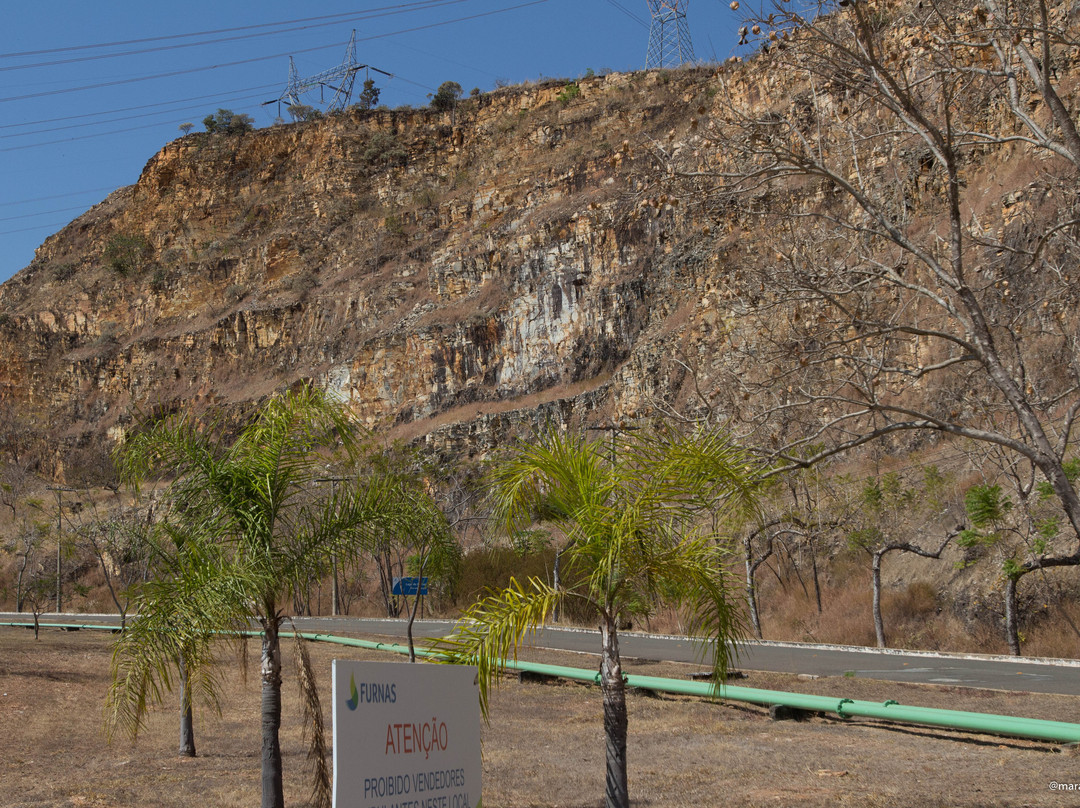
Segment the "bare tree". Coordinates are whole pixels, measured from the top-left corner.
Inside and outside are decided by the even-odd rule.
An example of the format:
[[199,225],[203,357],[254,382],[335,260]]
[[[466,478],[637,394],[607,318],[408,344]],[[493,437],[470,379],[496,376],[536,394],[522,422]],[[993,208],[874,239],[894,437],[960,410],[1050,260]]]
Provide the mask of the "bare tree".
[[[1044,589],[1050,588],[1045,569],[1024,564],[1025,559],[1047,554],[1060,538],[1063,526],[1060,511],[1056,506],[1053,491],[1027,460],[992,448],[984,454],[984,468],[988,469],[987,482],[971,486],[965,493],[964,504],[971,526],[960,534],[959,543],[970,555],[970,564],[986,557],[994,559],[1001,567],[1003,627],[1009,651],[1016,656],[1022,654],[1020,629],[1022,602],[1018,589],[1019,581],[1038,571]],[[1075,458],[1065,463],[1066,475],[1075,483],[1080,477],[1080,459]],[[1074,632],[1078,629],[1065,614]]]
[[24,520],[15,534],[6,544],[5,549],[15,558],[16,612],[22,613],[26,604],[28,592],[35,587],[36,581],[44,576],[44,545],[49,533],[49,527],[46,523]]
[[145,581],[149,577],[153,544],[152,534],[155,528],[155,510],[152,498],[141,503],[137,493],[131,502],[125,503],[119,489],[114,489],[109,503],[103,503],[93,491],[86,490],[83,499],[85,505],[76,512],[66,515],[69,529],[78,548],[93,556],[103,576],[109,595],[121,618],[121,628],[126,627],[127,612],[134,597],[137,584]]
[[[881,477],[868,480],[862,487],[861,500],[864,524],[849,533],[849,544],[854,548],[866,552],[871,560],[872,611],[877,647],[887,648],[887,642],[882,607],[882,562],[889,553],[908,553],[930,559],[940,559],[948,544],[960,534],[964,526],[959,526],[946,533],[934,550],[920,542],[907,540],[901,536],[934,531],[934,524],[920,505],[921,492],[907,487],[897,472],[889,472]],[[917,514],[911,521],[913,510]]]
[[[710,119],[681,148],[655,147],[672,183],[709,201],[720,231],[733,233],[724,247],[750,256],[732,273],[738,334],[728,359],[726,411],[748,426],[758,445],[788,468],[805,466],[876,440],[896,451],[915,448],[931,434],[999,447],[1029,463],[1063,518],[1057,542],[1032,547],[1014,566],[1022,571],[1080,565],[1080,500],[1067,472],[1080,405],[1080,330],[1077,326],[1080,218],[1076,179],[1080,162],[1075,103],[1057,81],[1075,62],[1077,10],[1065,4],[987,0],[974,5],[945,0],[899,4],[862,0],[815,6],[781,3],[747,22],[762,52],[745,68],[721,73]],[[768,242],[745,242],[764,232]]]
[[[51,532],[50,524],[24,518],[14,536],[5,544],[5,549],[15,557],[16,611],[21,613],[28,608],[33,615],[35,639],[39,636],[39,617],[48,610],[54,590],[55,580],[47,563],[49,559],[45,546]],[[41,504],[32,500],[28,506],[35,507]]]
[[25,467],[27,460],[27,451],[29,442],[29,436],[33,434],[31,422],[16,404],[9,399],[0,400],[0,459],[8,461],[18,467]]

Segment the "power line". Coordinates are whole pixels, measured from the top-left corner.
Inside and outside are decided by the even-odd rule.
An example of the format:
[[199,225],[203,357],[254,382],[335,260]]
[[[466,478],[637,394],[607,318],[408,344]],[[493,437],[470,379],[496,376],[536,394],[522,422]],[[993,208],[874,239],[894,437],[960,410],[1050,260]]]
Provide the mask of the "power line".
[[31,203],[71,197],[92,193],[99,193],[103,191],[112,191],[116,187],[111,185],[103,187],[78,191],[73,191],[65,193],[27,199],[4,202],[0,202],[0,207],[28,204]]
[[[25,100],[116,86],[178,76],[236,66],[286,57],[291,55],[289,52],[270,55],[200,67],[184,69],[157,74],[147,75],[49,91],[0,98],[0,103]],[[313,52],[335,48],[340,48],[344,42],[330,45],[325,45],[292,52],[293,54]]]
[[63,227],[70,224],[70,220],[40,225],[31,227],[11,230],[0,231],[0,235],[9,235],[21,233],[30,232]]
[[171,105],[193,101],[202,101],[214,99],[223,99],[235,94],[260,91],[279,86],[279,83],[275,83],[243,88],[223,94],[221,93],[177,99],[167,101],[89,113],[28,121],[16,123],[0,124],[0,130],[5,129],[22,127],[95,117]]
[[[380,7],[362,13],[350,12],[284,21],[202,31],[141,38],[103,43],[61,47],[37,50],[0,54],[0,59],[17,58],[111,47],[142,44],[203,36],[214,36],[218,34],[252,30],[263,28],[295,25],[334,19],[339,23],[363,18],[367,16],[385,16],[377,13],[393,9],[402,9],[394,13],[402,13],[407,10],[426,10],[425,7],[442,5],[452,2],[465,2],[465,0],[421,0],[418,2],[404,3]],[[299,29],[284,29],[273,33],[281,33],[286,31]]]
[[445,57],[438,54],[427,51],[408,45],[398,43],[396,47],[416,53],[468,70],[485,75],[493,79],[499,78],[497,75],[483,69],[451,59]]
[[650,27],[648,22],[647,22],[636,14],[628,9],[616,0],[606,0],[609,4],[643,27],[647,29]]
[[[0,134],[0,140],[89,127],[99,126],[120,121],[127,121],[150,117],[172,115],[179,112],[204,109],[204,105],[190,105],[186,106],[171,107],[161,111],[129,115],[61,126],[51,127],[24,132],[5,134]],[[215,99],[219,102],[252,100],[263,96],[261,92],[257,95],[249,93],[242,95],[235,94],[246,91],[236,91],[236,93],[228,93],[220,95],[204,96],[202,100]],[[265,85],[264,88],[251,88],[254,89],[264,89],[278,85]]]
[[427,3],[406,4],[412,6],[421,6],[421,9],[409,8],[377,14],[369,13],[357,16],[347,16],[343,19],[327,22],[283,28],[272,31],[265,31],[177,44],[95,55],[0,67],[0,72],[65,65],[84,62],[190,48],[257,38],[338,25],[348,22],[352,22],[420,10],[427,10],[441,6],[466,2],[468,0],[428,0]]
[[450,20],[423,25],[388,33],[375,35],[357,39],[358,42],[369,41],[435,28],[444,25],[459,22],[469,21],[499,14],[549,2],[549,0],[532,0],[523,3],[486,12],[482,12]]
[[[0,98],[0,103],[25,100],[97,89],[172,77],[271,60],[295,55],[299,53],[307,53],[342,47],[344,42],[317,47],[223,63],[156,74],[116,80],[56,90]],[[357,41],[371,41],[473,20],[517,10],[549,2],[549,0],[530,0],[530,1],[507,7],[413,27],[357,39]]]
[[46,211],[30,214],[25,214],[14,216],[0,218],[0,222],[4,222],[55,214],[64,213],[77,210],[83,211],[87,210],[87,206],[77,206]]
[[160,122],[136,126],[127,126],[123,128],[79,136],[19,145],[0,148],[0,153],[19,151],[51,145],[55,145],[120,134],[124,134],[134,131],[157,128],[164,125]]

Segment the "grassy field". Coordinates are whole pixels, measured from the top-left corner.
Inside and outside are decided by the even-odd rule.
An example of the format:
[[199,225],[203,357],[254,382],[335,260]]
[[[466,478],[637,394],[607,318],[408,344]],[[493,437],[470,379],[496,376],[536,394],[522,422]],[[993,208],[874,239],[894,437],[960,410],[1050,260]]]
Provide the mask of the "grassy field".
[[[633,803],[642,806],[894,806],[1056,806],[1076,804],[1074,794],[1051,790],[1050,782],[1080,782],[1080,754],[1057,745],[863,721],[815,718],[802,722],[773,722],[763,708],[633,692],[630,696],[630,786]],[[101,710],[107,689],[111,634],[45,630],[37,643],[31,631],[0,627],[0,806],[183,806],[250,806],[258,804],[259,750],[257,644],[249,645],[249,676],[245,683],[236,659],[226,656],[222,714],[199,710],[196,721],[198,758],[179,759],[175,701],[156,711],[136,744],[121,738],[105,744]],[[493,699],[491,723],[483,728],[484,804],[489,807],[538,806],[569,808],[603,805],[603,743],[599,694],[594,687],[563,682],[521,683],[508,675]],[[804,681],[780,675],[751,673],[739,684],[867,699],[1080,721],[1080,698],[904,685],[838,677]],[[306,805],[308,797],[296,686],[286,682],[282,737],[288,805]],[[315,644],[311,652],[324,684],[324,707],[328,708],[330,663],[333,657],[398,661],[395,656]],[[685,677],[695,667],[630,660],[629,673]],[[543,652],[543,661],[589,668],[597,664],[592,656]]]

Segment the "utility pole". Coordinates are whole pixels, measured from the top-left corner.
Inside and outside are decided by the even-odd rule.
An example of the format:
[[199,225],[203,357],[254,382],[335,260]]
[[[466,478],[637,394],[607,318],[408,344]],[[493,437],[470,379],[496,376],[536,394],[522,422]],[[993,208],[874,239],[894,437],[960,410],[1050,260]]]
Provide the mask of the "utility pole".
[[616,437],[619,432],[623,432],[638,431],[640,427],[618,424],[614,423],[607,425],[587,426],[585,431],[606,431],[610,433],[611,437],[610,462],[614,465],[617,459],[616,450]]
[[[587,426],[585,431],[609,432],[611,436],[610,455],[610,461],[613,467],[617,461],[616,439],[617,433],[621,431],[636,431],[640,427],[612,423],[608,425]],[[561,587],[561,577],[560,572],[562,552],[568,548],[564,547],[557,550],[553,566],[553,587],[558,591]],[[560,619],[559,607],[556,603],[552,615],[552,623],[558,623]]]
[[[332,570],[332,616],[339,616],[341,612],[340,605],[340,596],[337,557],[336,551],[331,554]],[[324,477],[322,478],[316,478],[315,482],[330,482],[332,486],[332,500],[336,495],[336,483],[344,481],[350,478],[344,477]]]
[[57,524],[56,575],[55,608],[56,613],[60,614],[62,610],[62,499],[62,492],[73,492],[77,489],[64,486],[47,486],[47,490],[55,491],[57,500]]

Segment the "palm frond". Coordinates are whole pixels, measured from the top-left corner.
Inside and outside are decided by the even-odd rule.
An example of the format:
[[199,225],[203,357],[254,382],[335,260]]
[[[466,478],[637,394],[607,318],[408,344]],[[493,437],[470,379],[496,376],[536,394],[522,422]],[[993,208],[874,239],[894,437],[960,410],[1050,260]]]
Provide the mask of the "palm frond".
[[511,531],[520,530],[537,518],[559,524],[570,524],[578,511],[604,503],[616,482],[603,456],[602,449],[579,438],[568,437],[550,432],[520,446],[514,457],[496,466],[488,477],[493,517],[503,528]]
[[657,439],[662,456],[656,468],[671,494],[680,498],[695,501],[711,509],[720,508],[738,513],[745,517],[756,518],[760,513],[761,494],[765,481],[760,465],[727,434],[716,428],[701,428],[688,435],[664,435]]
[[309,742],[307,758],[312,777],[312,802],[315,808],[330,808],[332,801],[332,782],[329,761],[330,748],[327,742],[327,735],[314,672],[307,646],[299,631],[292,625],[295,642],[297,674],[303,715],[304,736]]
[[526,637],[542,625],[564,595],[536,578],[529,578],[527,590],[512,578],[507,587],[480,600],[467,609],[453,633],[430,644],[431,648],[444,654],[453,663],[477,665],[479,672],[480,707],[486,719],[489,713],[489,695],[491,686],[496,684],[507,658],[516,658],[517,651]]
[[687,633],[705,640],[703,648],[710,658],[716,682],[722,682],[728,669],[737,659],[736,639],[747,634],[737,594],[741,591],[734,583],[727,565],[724,550],[709,536],[686,536],[649,559],[648,570],[665,584],[660,591],[663,599],[674,606],[682,606],[685,610]]

